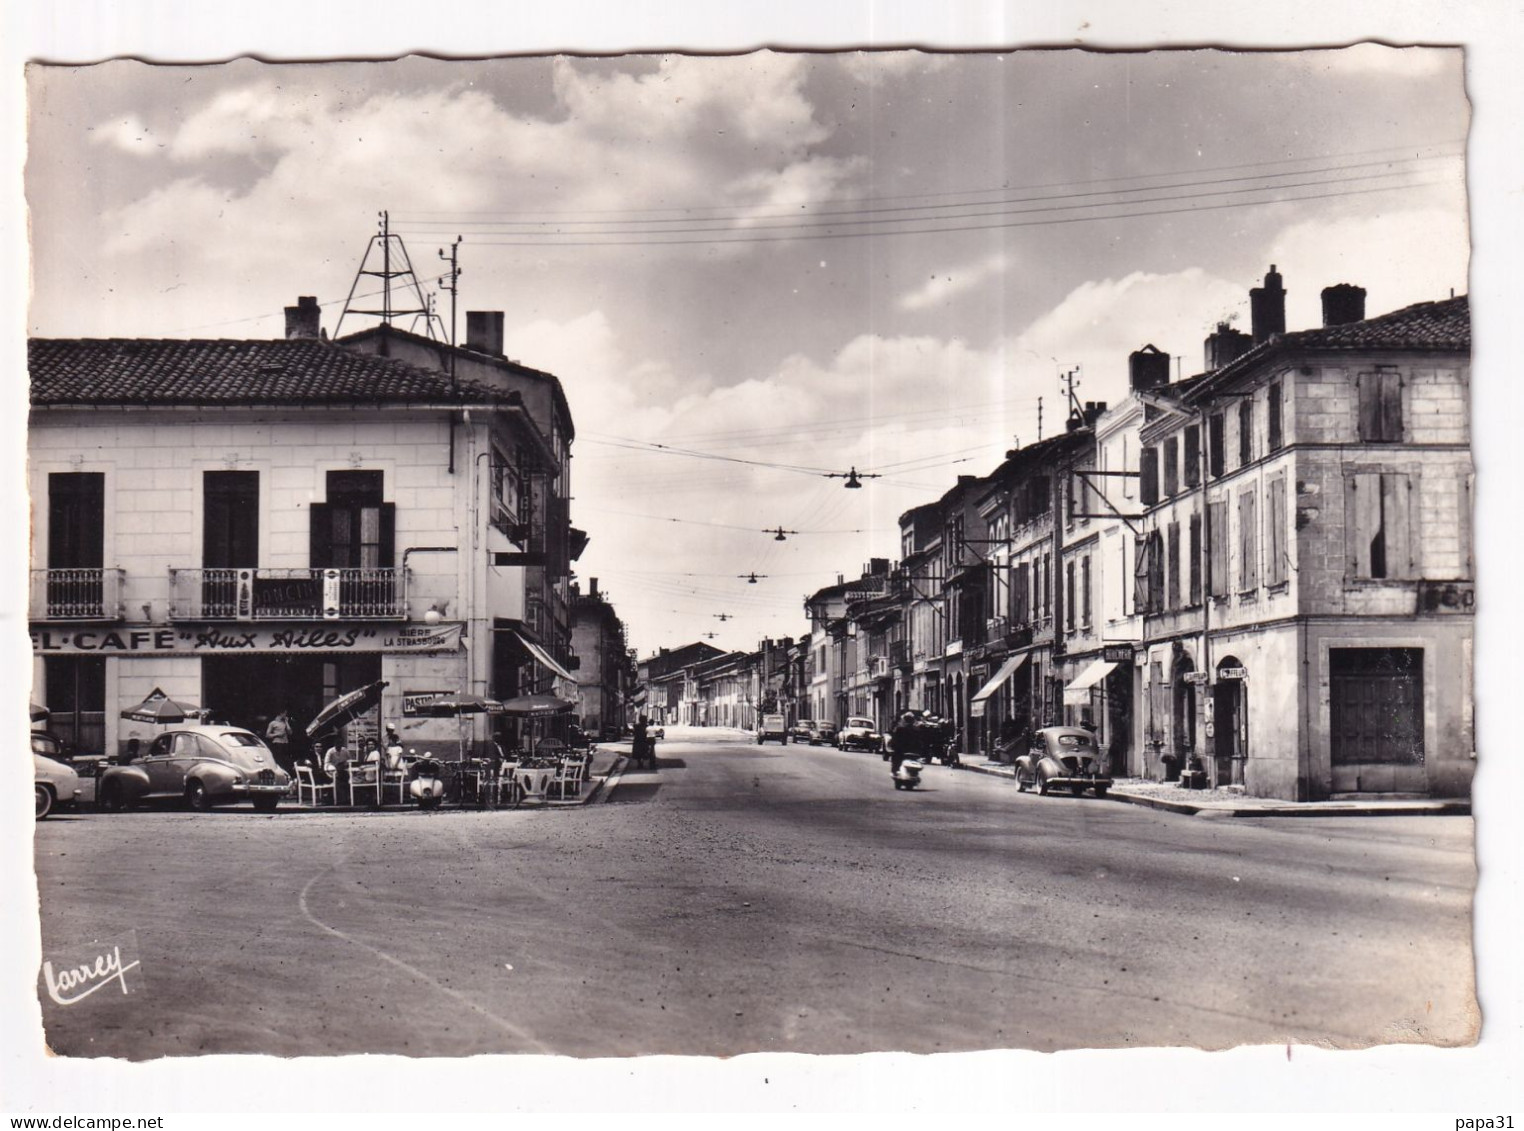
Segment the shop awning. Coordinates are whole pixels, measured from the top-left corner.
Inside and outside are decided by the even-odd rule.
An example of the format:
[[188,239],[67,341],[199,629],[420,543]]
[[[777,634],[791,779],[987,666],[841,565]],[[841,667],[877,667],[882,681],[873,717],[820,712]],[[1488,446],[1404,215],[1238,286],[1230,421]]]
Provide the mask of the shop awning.
[[577,678],[556,662],[544,648],[517,632],[512,633],[529,654],[540,664],[556,676],[570,682],[574,687],[577,683]]
[[1115,662],[1099,660],[1093,662],[1082,671],[1077,678],[1064,688],[1063,698],[1066,706],[1088,706],[1091,689],[1119,665]]
[[1002,684],[1019,668],[1027,661],[1029,654],[1024,652],[1008,658],[991,679],[984,684],[971,700],[970,713],[972,717],[983,717],[987,701]]

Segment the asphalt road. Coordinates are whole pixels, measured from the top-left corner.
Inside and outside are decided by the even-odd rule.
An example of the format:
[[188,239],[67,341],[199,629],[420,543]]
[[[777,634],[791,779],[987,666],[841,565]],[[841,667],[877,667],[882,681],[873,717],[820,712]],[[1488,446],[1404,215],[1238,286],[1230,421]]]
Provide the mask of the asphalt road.
[[759,747],[734,733],[675,729],[659,749],[660,772],[627,773],[592,804],[569,810],[366,814],[153,811],[51,818],[36,829],[44,955],[134,931],[144,988],[43,1009],[49,1045],[60,1055],[129,1057],[250,1052],[282,1054],[550,1052],[576,1056],[1093,1048],[1300,1042],[1352,1048],[1391,1042],[1467,1044],[1476,1036],[1470,914],[1475,875],[1469,817],[1207,820],[1090,798],[1020,794],[1006,780],[931,766],[916,793],[895,792],[878,756],[792,745]]

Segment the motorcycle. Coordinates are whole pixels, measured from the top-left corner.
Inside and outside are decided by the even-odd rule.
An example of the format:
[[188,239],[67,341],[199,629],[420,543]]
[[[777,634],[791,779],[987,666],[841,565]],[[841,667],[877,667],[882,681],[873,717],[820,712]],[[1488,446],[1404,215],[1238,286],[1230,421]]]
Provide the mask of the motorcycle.
[[441,764],[431,756],[425,756],[412,762],[410,770],[411,779],[408,792],[422,810],[430,810],[438,807],[443,800],[445,789]]
[[898,770],[892,773],[892,778],[896,789],[913,790],[918,786],[924,765],[918,758],[906,758],[900,765]]

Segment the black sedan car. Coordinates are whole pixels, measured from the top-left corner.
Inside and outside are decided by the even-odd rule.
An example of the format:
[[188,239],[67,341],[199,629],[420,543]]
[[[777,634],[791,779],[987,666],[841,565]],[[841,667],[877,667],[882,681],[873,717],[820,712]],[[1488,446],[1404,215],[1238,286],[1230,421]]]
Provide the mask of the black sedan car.
[[1034,733],[1030,750],[1016,760],[1015,775],[1018,788],[1023,791],[1034,786],[1040,795],[1046,795],[1053,789],[1068,788],[1076,797],[1091,789],[1097,797],[1104,797],[1113,783],[1106,769],[1092,733],[1082,728],[1062,727],[1046,727]]

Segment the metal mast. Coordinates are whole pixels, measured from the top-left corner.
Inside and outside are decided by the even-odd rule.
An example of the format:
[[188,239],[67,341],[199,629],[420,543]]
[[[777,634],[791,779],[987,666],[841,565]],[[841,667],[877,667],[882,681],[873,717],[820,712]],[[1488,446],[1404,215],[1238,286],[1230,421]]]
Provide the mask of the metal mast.
[[[334,332],[335,337],[339,337],[345,317],[351,314],[381,317],[383,326],[390,327],[395,318],[411,315],[424,320],[427,336],[434,340],[434,319],[401,237],[390,232],[388,211],[379,212],[379,232],[371,237]],[[381,289],[356,296],[362,279],[368,277],[381,279]],[[393,287],[404,294],[410,291],[416,306],[394,306]],[[355,306],[356,299],[374,298],[378,293],[381,298],[380,310]],[[373,265],[378,258],[380,263],[379,267]]]

